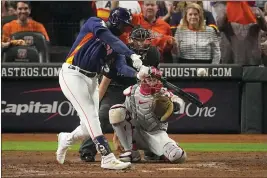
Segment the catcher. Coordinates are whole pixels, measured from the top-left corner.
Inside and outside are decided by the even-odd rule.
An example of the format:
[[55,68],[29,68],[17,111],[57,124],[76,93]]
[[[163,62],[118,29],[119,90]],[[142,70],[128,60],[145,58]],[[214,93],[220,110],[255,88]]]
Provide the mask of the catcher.
[[[124,152],[119,157],[121,161],[125,161],[137,162],[142,159],[138,150],[142,150],[151,152],[166,159],[172,163],[181,163],[185,161],[186,157],[186,153],[175,141],[168,137],[167,130],[168,125],[167,120],[171,114],[177,114],[180,108],[184,106],[184,101],[180,98],[167,90],[158,79],[148,76],[141,79],[140,84],[136,84],[125,89],[123,93],[126,97],[124,104],[113,105],[109,111],[109,119],[118,138],[124,150]],[[153,68],[153,74],[161,77],[162,73],[157,69]]]

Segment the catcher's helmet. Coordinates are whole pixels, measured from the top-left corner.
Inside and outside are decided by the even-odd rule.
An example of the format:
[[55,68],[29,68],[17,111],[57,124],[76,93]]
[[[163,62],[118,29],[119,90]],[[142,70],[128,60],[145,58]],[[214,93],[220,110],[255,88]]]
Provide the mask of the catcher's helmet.
[[135,28],[134,28],[130,34],[130,38],[133,39],[141,41],[141,40],[143,41],[149,39],[151,39],[151,32],[146,29],[143,28],[139,26]]
[[108,20],[108,24],[109,28],[113,34],[118,36],[122,34],[124,32],[124,28],[125,26],[129,26],[134,27],[131,24],[132,19],[132,15],[130,11],[125,8],[121,8],[120,7],[113,9],[110,13]]
[[133,29],[129,36],[129,41],[128,45],[131,50],[132,50],[137,54],[142,56],[143,60],[146,58],[146,54],[151,44],[151,32],[146,29],[143,28],[139,26]]
[[156,46],[152,46],[151,43],[153,38],[152,35],[151,31],[150,31],[139,26],[137,27],[135,27],[130,34],[129,39],[129,45],[128,43],[129,48],[135,52],[137,54],[142,56],[143,65],[147,66],[151,66],[158,67],[158,66],[160,59],[160,54]]

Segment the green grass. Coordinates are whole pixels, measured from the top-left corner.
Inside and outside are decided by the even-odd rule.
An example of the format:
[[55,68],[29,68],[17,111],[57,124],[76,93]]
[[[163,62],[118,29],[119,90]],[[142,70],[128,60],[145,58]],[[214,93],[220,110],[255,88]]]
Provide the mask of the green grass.
[[[180,145],[187,151],[243,151],[250,152],[248,151],[263,152],[267,152],[267,143],[181,143]],[[25,141],[21,142],[17,141],[6,141],[2,142],[2,150],[5,151],[11,151],[15,150],[26,151],[55,151],[57,148],[57,142],[29,142]],[[71,147],[71,151],[75,151],[79,149],[79,145],[77,144]],[[110,145],[113,150],[113,145],[110,141]]]

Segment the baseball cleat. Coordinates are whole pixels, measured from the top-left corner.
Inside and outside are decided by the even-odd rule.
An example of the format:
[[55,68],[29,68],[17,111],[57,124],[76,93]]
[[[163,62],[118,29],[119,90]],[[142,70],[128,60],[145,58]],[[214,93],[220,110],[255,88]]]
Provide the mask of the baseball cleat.
[[122,170],[130,167],[131,165],[131,163],[129,162],[122,162],[117,159],[116,158],[113,153],[111,153],[106,156],[102,156],[101,164],[101,168],[115,170]]
[[135,150],[131,150],[127,151],[123,153],[119,156],[119,160],[123,162],[137,162],[141,161],[141,156],[138,150],[134,151]]
[[67,144],[67,137],[68,133],[62,133],[64,132],[58,134],[58,148],[56,154],[56,158],[58,162],[58,163],[63,164],[65,160],[65,158],[68,148],[70,145]]

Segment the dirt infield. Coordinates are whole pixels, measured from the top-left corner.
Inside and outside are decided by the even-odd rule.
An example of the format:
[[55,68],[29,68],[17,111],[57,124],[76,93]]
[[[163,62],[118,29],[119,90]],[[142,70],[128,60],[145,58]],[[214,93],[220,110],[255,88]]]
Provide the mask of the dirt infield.
[[[165,163],[152,163],[144,162],[133,164],[132,169],[121,171],[114,171],[104,170],[100,168],[100,159],[98,155],[97,162],[89,164],[80,161],[78,153],[74,152],[68,152],[66,163],[62,165],[57,164],[55,160],[55,152],[32,152],[10,151],[2,151],[2,177],[30,177],[34,178],[45,177],[49,178],[60,177],[133,177],[267,177],[267,152],[187,152],[188,158],[186,163],[178,165]],[[171,135],[172,138],[180,142],[206,142],[243,143],[259,143],[266,142],[266,135]],[[18,141],[56,141],[56,135],[40,134],[5,134],[1,136],[3,141],[9,140]],[[108,138],[111,138],[109,134]]]

